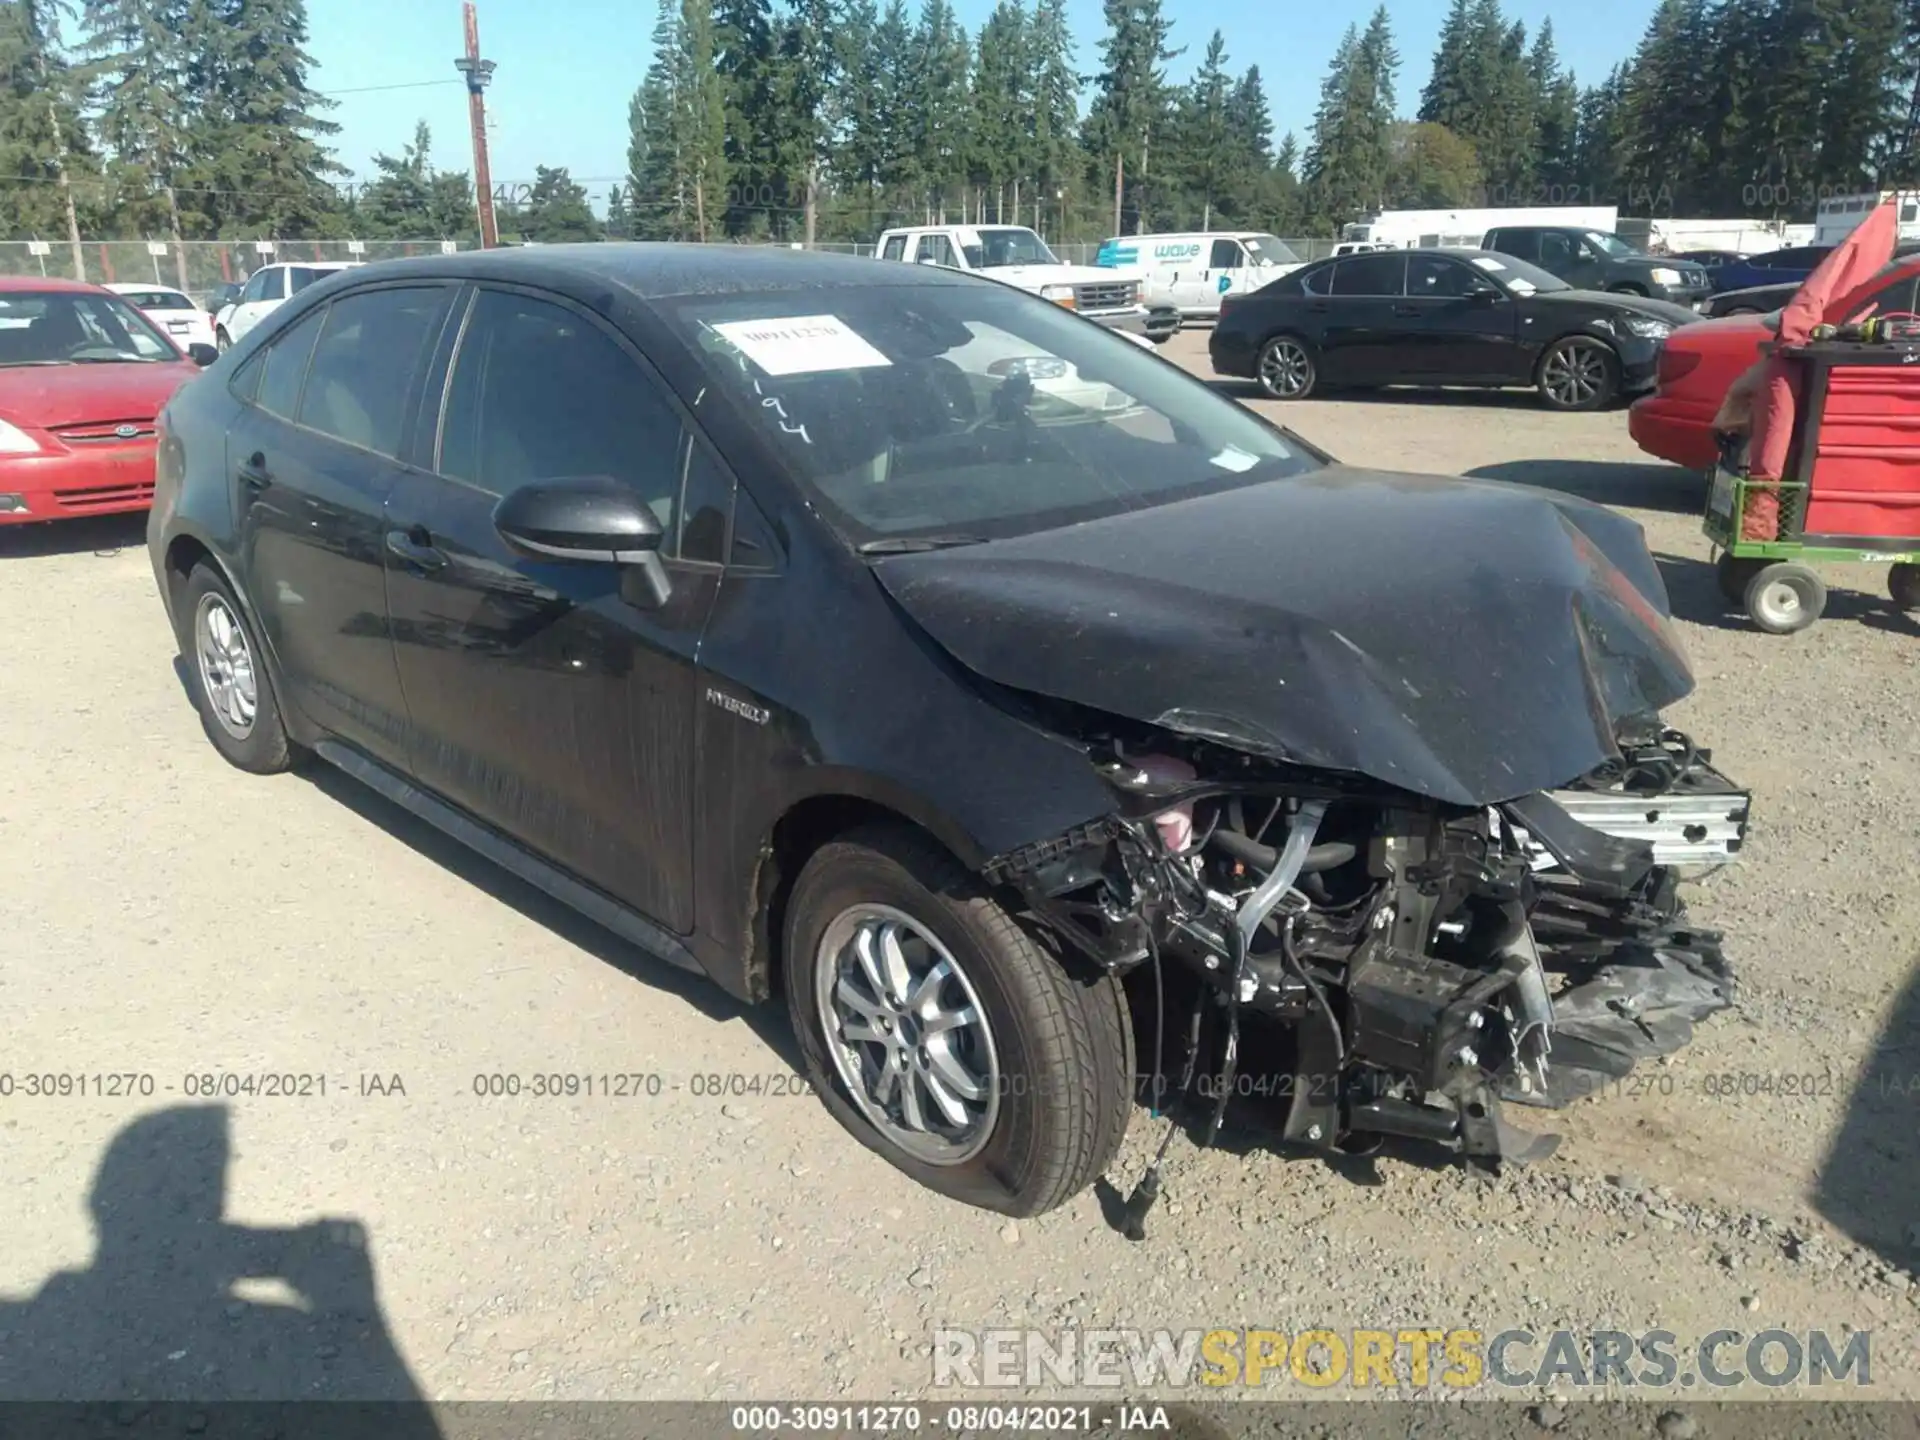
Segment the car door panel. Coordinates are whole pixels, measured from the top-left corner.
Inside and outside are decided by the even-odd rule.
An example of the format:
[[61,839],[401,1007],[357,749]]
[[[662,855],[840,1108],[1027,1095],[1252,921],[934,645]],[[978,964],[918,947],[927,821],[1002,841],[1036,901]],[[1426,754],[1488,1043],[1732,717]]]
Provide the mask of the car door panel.
[[1395,314],[1403,299],[1405,256],[1400,252],[1381,252],[1344,258],[1335,266],[1330,295],[1310,299],[1309,311],[1325,308],[1317,317],[1321,322],[1321,375],[1328,383],[1360,386],[1389,383],[1396,377]]
[[1529,370],[1519,342],[1519,305],[1485,280],[1477,282],[1495,290],[1492,300],[1473,299],[1476,277],[1473,268],[1449,257],[1415,254],[1409,257],[1405,296],[1395,308],[1395,360],[1408,377],[1433,382],[1505,383],[1524,378]]
[[[694,739],[698,645],[721,574],[719,564],[683,558],[691,433],[641,359],[594,318],[549,296],[489,286],[478,291],[449,378],[434,464],[403,479],[387,508],[386,556],[390,628],[410,722],[409,767],[419,782],[612,896],[681,935],[691,930]],[[658,606],[630,602],[617,566],[535,560],[513,551],[492,523],[498,499],[517,485],[571,473],[606,473],[641,488],[662,514],[669,599]],[[718,464],[700,447],[697,467]]]
[[[384,517],[387,498],[400,467],[396,458],[315,427],[337,421],[346,404],[334,391],[342,375],[365,384],[384,433],[395,441],[419,397],[419,381],[456,287],[443,284],[356,293],[305,316],[256,359],[261,369],[251,400],[227,437],[244,570],[254,578],[252,600],[290,694],[287,698],[314,724],[394,765],[405,762],[406,713],[386,624]],[[405,320],[382,329],[378,338],[343,328],[371,304],[405,306]]]

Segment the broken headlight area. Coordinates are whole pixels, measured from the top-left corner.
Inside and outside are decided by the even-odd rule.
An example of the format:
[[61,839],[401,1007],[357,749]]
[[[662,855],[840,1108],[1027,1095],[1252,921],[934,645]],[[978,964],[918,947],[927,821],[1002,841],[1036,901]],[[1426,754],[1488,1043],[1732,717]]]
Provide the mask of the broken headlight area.
[[1479,810],[1445,805],[1350,777],[1293,769],[1222,747],[1155,734],[1102,738],[1091,754],[1117,798],[1112,816],[992,862],[989,878],[1017,887],[1044,926],[1112,970],[1151,961],[1188,967],[1225,1023],[1206,1067],[1219,1075],[1210,1139],[1234,1083],[1241,1015],[1252,1011],[1285,1024],[1294,1042],[1284,1137],[1319,1149],[1363,1153],[1390,1135],[1435,1142],[1479,1163],[1542,1158],[1558,1141],[1509,1124],[1502,1102],[1557,1108],[1686,1043],[1696,1022],[1732,1004],[1733,986],[1717,933],[1692,926],[1677,892],[1680,878],[1731,861],[1743,842],[1749,800],[1686,737],[1668,729],[1622,745],[1621,760],[1562,788]]

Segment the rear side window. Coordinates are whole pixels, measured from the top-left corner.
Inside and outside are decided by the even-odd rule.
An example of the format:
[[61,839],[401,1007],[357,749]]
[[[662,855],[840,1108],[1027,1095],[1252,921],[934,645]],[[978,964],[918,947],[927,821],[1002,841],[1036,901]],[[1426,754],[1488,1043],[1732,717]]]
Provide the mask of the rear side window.
[[1299,277],[1303,291],[1308,294],[1318,296],[1325,296],[1332,293],[1332,285],[1336,266],[1328,265],[1313,271],[1304,273]]
[[324,318],[324,311],[317,311],[304,317],[272,343],[267,352],[255,399],[262,408],[289,421],[296,419],[302,386],[310,358]]
[[958,268],[958,260],[950,242],[944,234],[929,234],[921,237],[915,257],[916,261],[930,259],[939,265],[951,268]]
[[1543,257],[1538,233],[1514,230],[1495,231],[1487,248],[1520,259],[1537,261]]
[[308,267],[292,267],[284,272],[288,278],[292,293],[296,294],[308,286],[325,277],[336,272]]
[[426,357],[447,292],[442,286],[372,290],[345,296],[328,307],[324,327],[315,348],[299,411],[299,423],[344,442],[393,458],[399,455],[407,403]]
[[1405,269],[1405,255],[1391,253],[1376,253],[1345,258],[1338,263],[1332,293],[1339,296],[1398,296],[1402,294]]

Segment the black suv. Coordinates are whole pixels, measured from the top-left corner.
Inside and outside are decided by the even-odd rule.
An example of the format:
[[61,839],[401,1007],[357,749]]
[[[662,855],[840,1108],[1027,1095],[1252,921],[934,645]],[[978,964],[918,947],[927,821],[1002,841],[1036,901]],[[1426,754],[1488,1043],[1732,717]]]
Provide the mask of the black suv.
[[1711,290],[1711,278],[1700,264],[1646,254],[1611,233],[1578,227],[1508,226],[1488,231],[1481,248],[1529,261],[1578,289],[1641,295],[1701,310]]

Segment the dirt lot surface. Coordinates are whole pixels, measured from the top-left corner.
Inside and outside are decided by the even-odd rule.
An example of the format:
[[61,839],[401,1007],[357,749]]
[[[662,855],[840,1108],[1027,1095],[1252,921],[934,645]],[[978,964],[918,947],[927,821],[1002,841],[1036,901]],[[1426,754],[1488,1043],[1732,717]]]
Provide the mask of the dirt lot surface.
[[[1881,568],[1836,569],[1828,619],[1798,638],[1768,638],[1724,611],[1698,528],[1701,481],[1638,454],[1620,413],[1548,416],[1528,396],[1394,395],[1287,406],[1286,423],[1348,462],[1547,485],[1620,507],[1642,522],[1664,568],[1700,687],[1674,717],[1757,793],[1745,862],[1699,888],[1697,915],[1729,932],[1743,999],[1671,1062],[1555,1119],[1566,1141],[1545,1165],[1491,1182],[1397,1158],[1366,1174],[1272,1152],[1253,1102],[1209,1153],[1179,1140],[1147,1244],[1118,1238],[1093,1192],[1042,1220],[1014,1223],[922,1192],[842,1133],[815,1099],[778,1092],[794,1066],[780,1011],[751,1012],[639,955],[334,774],[254,780],[225,766],[186,703],[136,521],[0,536],[0,1012],[5,1015],[0,1114],[0,1393],[498,1398],[884,1397],[928,1392],[934,1327],[1668,1329],[1685,1343],[1717,1330],[1872,1331],[1872,1397],[1920,1397],[1920,1081],[1920,998],[1912,984],[1920,938],[1920,627],[1887,605]],[[621,1098],[481,1098],[476,1076],[658,1075],[661,1093]],[[316,1076],[292,1095],[194,1095],[198,1075]],[[1140,1112],[1113,1181],[1127,1191],[1162,1129]],[[85,1076],[86,1096],[26,1096],[30,1074]],[[1177,338],[1173,356],[1207,373],[1202,331]],[[1653,1410],[1629,1412],[1621,1428],[1652,1434]],[[1734,1398],[1793,1394],[1748,1382]]]

